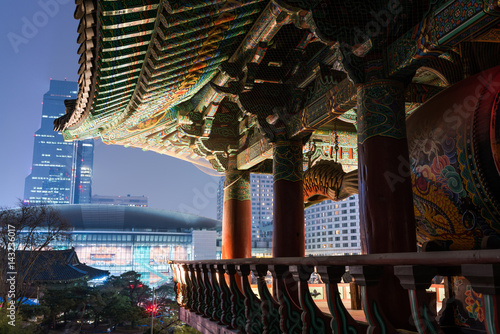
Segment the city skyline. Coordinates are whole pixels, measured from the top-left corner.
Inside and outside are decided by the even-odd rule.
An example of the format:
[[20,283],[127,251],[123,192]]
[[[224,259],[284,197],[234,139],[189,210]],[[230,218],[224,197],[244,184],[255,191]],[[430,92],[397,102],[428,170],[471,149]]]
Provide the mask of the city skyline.
[[[0,115],[0,153],[3,158],[0,167],[0,207],[16,207],[23,196],[25,176],[29,175],[32,161],[33,135],[40,126],[43,94],[48,91],[50,79],[78,81],[77,31],[78,21],[73,18],[74,8],[73,2],[53,1],[48,8],[46,2],[34,2],[30,5],[20,2],[8,3],[8,10],[1,12],[0,29],[3,49],[0,58],[5,66],[2,72],[2,87],[0,94],[3,102],[3,109]],[[149,196],[149,207],[175,211],[187,211],[200,215],[215,218],[216,212],[216,191],[219,179],[212,170],[208,175],[189,163],[177,159],[138,149],[104,145],[99,139],[95,143],[93,193],[111,195],[129,194]]]

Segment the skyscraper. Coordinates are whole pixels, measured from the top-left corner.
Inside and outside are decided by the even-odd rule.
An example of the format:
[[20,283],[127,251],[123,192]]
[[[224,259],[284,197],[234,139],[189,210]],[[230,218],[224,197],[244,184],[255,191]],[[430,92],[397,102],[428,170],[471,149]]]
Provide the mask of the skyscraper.
[[252,255],[258,257],[270,257],[272,254],[272,235],[273,213],[273,176],[264,174],[251,174],[250,185],[251,183],[251,202],[252,236]]
[[53,131],[53,120],[65,114],[65,107],[64,100],[75,99],[79,85],[75,82],[51,80],[49,91],[43,96],[43,102],[41,126],[34,135],[33,161],[30,175],[25,180],[24,203],[29,204],[79,204],[90,203],[92,178],[94,144],[93,139],[70,142],[65,142],[60,132]]
[[305,241],[306,247],[305,251],[307,256],[353,255],[361,253],[360,235],[359,226],[359,200],[358,195],[353,195],[341,201],[335,202],[327,200],[309,207],[305,209]]
[[[359,202],[358,195],[354,195],[342,201],[335,202],[327,200],[309,207],[305,209],[305,251],[307,256],[319,256],[338,255],[361,254],[359,223]],[[251,204],[252,226],[252,256],[259,257],[271,256],[272,242],[273,206],[273,180],[272,175],[256,174],[251,174]],[[217,210],[217,219],[222,221],[223,199],[223,188],[224,178],[222,178],[219,186]]]

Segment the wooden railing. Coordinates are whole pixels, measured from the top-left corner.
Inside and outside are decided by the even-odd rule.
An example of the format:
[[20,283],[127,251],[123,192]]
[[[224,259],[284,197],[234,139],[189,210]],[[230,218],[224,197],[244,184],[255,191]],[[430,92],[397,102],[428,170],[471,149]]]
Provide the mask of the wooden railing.
[[[482,250],[477,251],[458,251],[427,253],[395,253],[332,257],[279,258],[190,261],[171,261],[174,276],[177,301],[181,308],[181,319],[204,333],[214,332],[216,326],[218,333],[340,333],[395,333],[407,331],[422,333],[457,333],[466,332],[467,326],[471,327],[471,322],[461,324],[456,319],[458,303],[449,284],[444,284],[448,290],[447,297],[437,318],[426,290],[437,275],[448,277],[465,277],[474,292],[475,308],[474,330],[479,333],[500,334],[500,250]],[[339,294],[338,285],[347,268],[360,287],[365,321],[356,321],[343,304]],[[313,271],[319,274],[324,285],[328,309],[325,313],[315,303],[308,287],[308,282]],[[268,271],[273,275],[273,294],[269,291],[266,279]],[[257,280],[259,299],[254,292],[250,284],[250,276]],[[409,318],[403,319],[396,313],[406,308],[411,310]],[[388,299],[398,295],[395,305],[389,305]],[[396,291],[405,289],[406,293],[397,295]]]

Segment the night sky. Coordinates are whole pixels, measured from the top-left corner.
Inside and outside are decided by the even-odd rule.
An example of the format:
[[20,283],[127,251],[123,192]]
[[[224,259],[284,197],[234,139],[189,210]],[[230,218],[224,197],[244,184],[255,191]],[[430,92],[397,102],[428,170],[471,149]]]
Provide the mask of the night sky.
[[[20,0],[7,2],[0,13],[1,44],[0,61],[1,66],[0,113],[0,207],[14,207],[23,196],[24,190],[24,179],[29,174],[32,161],[33,134],[40,127],[41,115],[41,104],[44,93],[48,91],[50,79],[77,81],[78,59],[76,38],[78,21],[73,18],[75,6],[74,1],[60,0]],[[104,195],[144,195],[149,197],[149,207],[178,211],[187,211],[212,218],[216,217],[216,190],[219,178],[205,173],[189,163],[166,156],[131,148],[104,145],[100,140],[96,140],[94,162],[93,194]]]

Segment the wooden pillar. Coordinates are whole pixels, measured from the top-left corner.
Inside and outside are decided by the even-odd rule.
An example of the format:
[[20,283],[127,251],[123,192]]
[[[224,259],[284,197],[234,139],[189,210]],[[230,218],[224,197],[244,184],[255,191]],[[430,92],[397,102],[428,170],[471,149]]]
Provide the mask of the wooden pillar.
[[251,258],[251,218],[250,173],[246,171],[238,171],[236,165],[236,155],[230,155],[228,163],[228,168],[225,175],[223,212],[222,235],[222,259],[247,258]]
[[303,164],[302,141],[291,141],[279,140],[274,144],[273,155],[273,187],[274,191],[273,210],[273,257],[303,257],[305,252],[304,202],[303,197]]
[[[358,167],[361,247],[364,254],[396,252],[416,252],[416,231],[414,215],[409,158],[405,121],[404,86],[402,82],[383,79],[377,79],[358,85],[357,90]],[[380,311],[396,328],[413,329],[408,320],[411,316],[407,292],[403,290],[394,274],[392,267],[384,267],[377,289],[367,288],[364,297],[368,303],[377,303]]]
[[362,250],[363,254],[395,252],[407,252],[416,251],[416,235],[410,172],[409,167],[409,157],[405,121],[404,86],[402,82],[380,79],[358,85],[357,92],[359,175],[360,229]]

